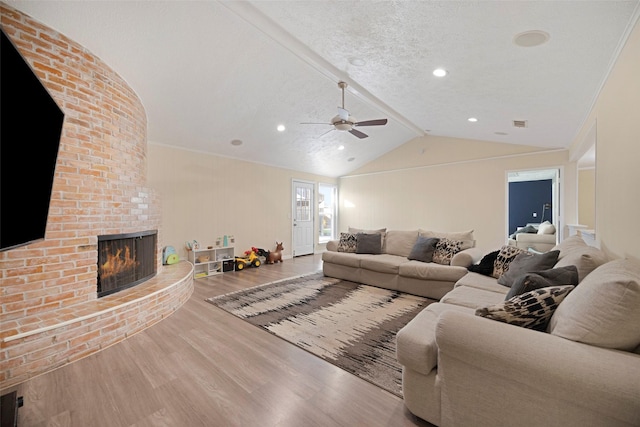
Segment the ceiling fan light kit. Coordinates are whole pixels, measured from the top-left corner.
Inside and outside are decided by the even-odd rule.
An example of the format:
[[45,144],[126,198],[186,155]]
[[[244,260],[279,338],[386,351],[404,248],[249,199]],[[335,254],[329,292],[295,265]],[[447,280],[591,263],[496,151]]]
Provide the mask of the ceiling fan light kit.
[[338,85],[342,92],[342,106],[338,108],[338,115],[332,118],[330,123],[300,123],[303,124],[326,124],[333,125],[335,130],[344,132],[348,132],[361,139],[369,137],[368,135],[354,128],[360,126],[375,126],[386,125],[388,119],[380,119],[357,122],[355,118],[349,114],[348,110],[344,109],[344,92],[346,87],[348,86],[346,82],[340,81]]

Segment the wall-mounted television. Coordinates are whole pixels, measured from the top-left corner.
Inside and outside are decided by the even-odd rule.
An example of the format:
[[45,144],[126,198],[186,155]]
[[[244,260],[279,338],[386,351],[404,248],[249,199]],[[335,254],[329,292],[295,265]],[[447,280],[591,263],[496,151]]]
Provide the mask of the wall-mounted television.
[[5,32],[1,30],[0,65],[0,252],[44,239],[49,209],[56,163],[64,118],[64,114]]

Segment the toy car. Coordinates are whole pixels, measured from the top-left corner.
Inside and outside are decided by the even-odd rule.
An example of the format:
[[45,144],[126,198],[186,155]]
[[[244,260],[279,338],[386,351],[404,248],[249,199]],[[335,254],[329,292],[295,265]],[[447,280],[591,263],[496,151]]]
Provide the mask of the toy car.
[[236,271],[242,270],[246,267],[259,267],[262,263],[260,259],[255,252],[251,251],[247,256],[243,257],[235,257],[235,267]]

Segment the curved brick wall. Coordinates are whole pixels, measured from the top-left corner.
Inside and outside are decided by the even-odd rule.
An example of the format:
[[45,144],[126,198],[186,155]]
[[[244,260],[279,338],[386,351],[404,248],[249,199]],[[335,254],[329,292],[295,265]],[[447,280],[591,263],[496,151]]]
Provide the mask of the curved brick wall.
[[[0,390],[101,349],[154,322],[141,319],[141,313],[156,321],[177,308],[193,290],[193,284],[175,287],[181,293],[172,304],[143,303],[138,308],[137,319],[129,325],[121,322],[109,332],[98,324],[70,332],[73,327],[66,324],[58,333],[55,325],[62,319],[72,319],[82,313],[101,311],[109,296],[96,301],[97,263],[97,236],[158,229],[158,277],[165,275],[161,261],[162,236],[159,198],[153,190],[146,187],[146,115],[142,104],[132,89],[105,63],[77,43],[8,6],[0,3],[2,29],[10,37],[38,75],[65,114],[65,119],[56,170],[45,241],[0,253],[0,277],[2,281],[0,300],[1,349]],[[10,337],[43,328],[47,331],[19,339]],[[115,311],[111,314],[100,314],[103,324],[107,323]]]

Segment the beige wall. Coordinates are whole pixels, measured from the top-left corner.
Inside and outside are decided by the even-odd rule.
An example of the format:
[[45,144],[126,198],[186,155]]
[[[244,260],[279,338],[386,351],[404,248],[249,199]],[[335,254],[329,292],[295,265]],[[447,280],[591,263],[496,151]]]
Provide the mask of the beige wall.
[[640,259],[640,249],[636,224],[640,215],[640,168],[637,164],[640,160],[640,65],[640,21],[637,21],[610,74],[585,124],[572,145],[572,150],[579,146],[580,142],[597,121],[596,150],[596,239],[602,248],[612,256],[619,257],[629,257]]
[[595,229],[595,169],[583,169],[578,171],[578,223],[582,225],[586,225],[588,229]]
[[[576,164],[568,161],[568,150],[562,150],[524,154],[526,147],[495,143],[428,136],[416,139],[370,164],[359,171],[381,170],[389,158],[394,170],[356,174],[340,179],[340,229],[345,230],[350,226],[365,228],[386,227],[396,229],[424,228],[439,231],[459,231],[473,229],[479,247],[487,251],[497,249],[506,242],[507,227],[506,208],[506,175],[508,171],[559,167],[563,176],[561,192],[565,196],[562,210],[565,214],[564,224],[576,221]],[[426,153],[443,153],[437,156],[424,155],[425,162],[438,163],[418,166],[415,159],[423,147]],[[403,155],[410,166],[405,169],[400,168]],[[450,156],[446,155],[446,146]]]
[[337,183],[336,179],[297,172],[229,158],[172,148],[155,144],[148,144],[148,184],[161,193],[164,237],[165,244],[174,246],[182,258],[186,258],[185,241],[196,240],[202,245],[214,244],[216,237],[226,234],[235,236],[235,254],[240,255],[253,246],[270,250],[275,249],[275,240],[284,242],[284,256],[291,256],[291,179],[328,183]]

